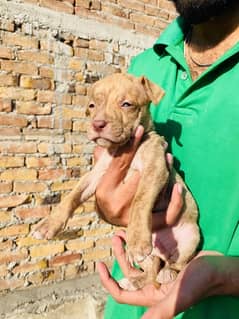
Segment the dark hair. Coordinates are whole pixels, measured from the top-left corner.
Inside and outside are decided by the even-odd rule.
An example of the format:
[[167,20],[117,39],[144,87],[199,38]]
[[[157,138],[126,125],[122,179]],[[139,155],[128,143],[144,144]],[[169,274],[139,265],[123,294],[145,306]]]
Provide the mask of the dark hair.
[[192,24],[198,24],[206,21],[212,17],[221,15],[221,14],[225,13],[225,10],[232,8],[234,4],[238,4],[238,0],[173,0],[174,3],[178,12],[184,19],[187,23]]

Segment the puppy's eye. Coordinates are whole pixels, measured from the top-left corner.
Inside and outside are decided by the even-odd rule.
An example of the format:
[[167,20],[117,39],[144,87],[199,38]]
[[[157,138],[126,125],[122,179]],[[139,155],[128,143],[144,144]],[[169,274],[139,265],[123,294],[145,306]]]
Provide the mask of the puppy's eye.
[[123,102],[121,106],[127,108],[127,107],[131,107],[132,105],[130,102],[126,101],[124,102]]
[[95,106],[95,104],[93,103],[91,103],[87,106],[90,108],[94,108]]

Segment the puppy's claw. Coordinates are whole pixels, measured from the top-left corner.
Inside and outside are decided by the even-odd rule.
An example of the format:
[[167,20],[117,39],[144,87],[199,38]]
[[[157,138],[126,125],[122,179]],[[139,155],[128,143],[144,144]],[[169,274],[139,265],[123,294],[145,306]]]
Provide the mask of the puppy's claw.
[[130,248],[127,249],[127,252],[128,260],[132,266],[135,263],[141,263],[145,260],[150,256],[152,252],[152,247],[150,246],[146,246],[145,244],[144,249],[140,247],[134,247],[134,249]]
[[51,216],[46,218],[45,218],[36,225],[32,232],[32,236],[36,239],[51,239],[64,227],[66,223],[65,220],[61,220],[58,218],[56,218]]
[[169,268],[164,268],[160,270],[157,276],[156,281],[160,284],[166,284],[176,280],[178,274],[177,271],[174,270]]
[[136,291],[137,289],[129,279],[125,278],[124,278],[120,280],[119,279],[118,283],[121,288],[128,291]]
[[33,231],[31,234],[32,237],[38,240],[40,240],[44,239],[44,236],[40,233],[42,232],[37,231]]

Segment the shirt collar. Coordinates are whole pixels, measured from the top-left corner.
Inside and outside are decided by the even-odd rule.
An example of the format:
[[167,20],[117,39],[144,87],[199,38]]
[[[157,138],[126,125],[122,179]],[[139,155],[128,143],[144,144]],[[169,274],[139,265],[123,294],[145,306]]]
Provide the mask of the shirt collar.
[[180,17],[178,17],[164,30],[156,42],[154,46],[154,48],[155,52],[159,54],[168,46],[175,46],[182,42],[184,39],[189,29],[189,25]]
[[[159,55],[163,54],[163,52],[167,52],[174,57],[175,60],[180,64],[187,70],[188,68],[186,61],[184,57],[183,48],[183,43],[186,36],[190,29],[190,25],[185,22],[183,18],[179,16],[179,17],[174,20],[162,33],[156,42],[153,48],[155,52]],[[230,49],[210,67],[209,66],[208,71],[210,71],[219,65],[226,60],[227,60],[234,56],[239,54],[239,41],[237,44]],[[204,74],[208,72],[206,71]]]

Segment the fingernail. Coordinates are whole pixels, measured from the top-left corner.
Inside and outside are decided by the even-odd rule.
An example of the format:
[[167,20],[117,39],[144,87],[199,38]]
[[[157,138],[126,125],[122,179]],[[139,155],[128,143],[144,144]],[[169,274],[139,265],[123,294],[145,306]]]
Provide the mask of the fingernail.
[[163,143],[164,150],[167,150],[168,146],[168,144],[165,140]]
[[183,189],[182,185],[178,183],[177,186],[177,190],[180,195],[182,194],[183,190]]
[[167,153],[166,156],[167,161],[170,166],[174,165],[173,164],[173,157],[171,153]]
[[135,137],[138,138],[140,138],[142,135],[144,131],[144,127],[141,125],[139,125],[136,129],[135,133]]

